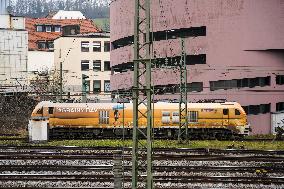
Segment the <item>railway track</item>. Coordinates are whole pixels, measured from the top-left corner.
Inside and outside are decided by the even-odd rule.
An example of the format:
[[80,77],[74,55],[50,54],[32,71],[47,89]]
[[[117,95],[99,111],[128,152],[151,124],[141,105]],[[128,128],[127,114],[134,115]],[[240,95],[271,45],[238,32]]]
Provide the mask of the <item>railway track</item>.
[[[196,187],[203,188],[224,188],[228,187],[233,188],[284,188],[284,151],[237,150],[197,149],[155,149],[153,159],[154,184],[156,189],[163,188],[171,189],[190,188]],[[99,148],[63,147],[23,146],[2,146],[0,149],[0,188],[74,188],[95,188],[100,189],[113,188],[113,181],[114,177],[113,166],[113,150],[121,150],[121,148],[103,147]],[[123,174],[124,188],[131,188],[131,148],[123,148]],[[144,178],[146,173],[140,170]],[[145,186],[140,185],[142,189]]]
[[[272,138],[235,138],[233,139],[227,140],[227,141],[236,141],[253,142],[260,142],[264,141],[266,142],[283,141],[284,139],[284,138],[280,139]],[[64,139],[56,138],[51,138],[52,141],[59,141],[68,139],[71,140],[77,139],[80,140],[94,140],[92,139],[99,140],[105,140],[107,139],[112,140],[116,140],[121,139],[123,138],[107,137],[98,137],[92,138],[94,137],[91,137],[87,138],[68,138]],[[8,135],[0,134],[0,142],[1,140],[4,141],[4,140],[11,141],[16,140],[26,142],[27,142],[30,140],[26,137],[21,137],[18,135]],[[177,140],[175,139],[170,139],[163,137],[156,137],[156,139],[165,140]],[[209,140],[217,140],[215,139],[206,139]],[[220,140],[221,141],[226,141],[226,140]],[[132,139],[130,138],[129,138],[127,139]]]

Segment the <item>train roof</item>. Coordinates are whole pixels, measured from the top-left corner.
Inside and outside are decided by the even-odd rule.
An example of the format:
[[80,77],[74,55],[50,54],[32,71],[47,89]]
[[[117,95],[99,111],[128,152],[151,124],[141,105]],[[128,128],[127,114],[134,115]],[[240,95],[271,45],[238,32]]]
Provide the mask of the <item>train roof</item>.
[[[70,107],[74,108],[78,107],[92,107],[106,109],[112,109],[119,104],[122,105],[121,103],[54,103],[47,101],[42,101],[44,102],[40,102],[37,106],[51,107]],[[223,108],[227,107],[228,108],[231,106],[237,107],[241,107],[241,105],[239,103],[235,102],[226,102],[224,103],[188,103],[188,108],[205,108],[203,109],[209,108],[207,109],[214,108]],[[173,108],[174,109],[178,107],[179,105],[179,103],[172,103],[162,102],[158,102],[154,104],[155,109],[156,108],[171,109]],[[125,108],[129,108],[133,106],[133,104],[131,103],[126,103],[124,104]]]

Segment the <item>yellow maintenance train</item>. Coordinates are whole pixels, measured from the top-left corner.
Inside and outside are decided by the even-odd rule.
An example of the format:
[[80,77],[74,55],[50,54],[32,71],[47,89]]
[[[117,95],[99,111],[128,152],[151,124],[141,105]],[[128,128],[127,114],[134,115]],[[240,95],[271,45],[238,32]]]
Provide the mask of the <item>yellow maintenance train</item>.
[[[105,137],[132,137],[133,115],[133,103],[127,103],[123,104],[115,103],[54,103],[45,101],[39,103],[32,112],[31,119],[35,120],[40,117],[46,117],[48,120],[49,133],[50,137],[71,138],[81,136],[87,136],[96,138]],[[188,103],[189,136],[193,139],[223,138],[229,138],[236,135],[247,135],[249,131],[249,125],[247,121],[247,115],[239,103],[233,102],[227,102],[223,103]],[[179,125],[179,103],[172,103],[158,102],[153,104],[153,132],[156,137],[171,138],[176,138],[178,133]],[[140,118],[139,123],[141,130],[146,130],[146,118]],[[140,111],[145,112],[146,108],[141,107]]]

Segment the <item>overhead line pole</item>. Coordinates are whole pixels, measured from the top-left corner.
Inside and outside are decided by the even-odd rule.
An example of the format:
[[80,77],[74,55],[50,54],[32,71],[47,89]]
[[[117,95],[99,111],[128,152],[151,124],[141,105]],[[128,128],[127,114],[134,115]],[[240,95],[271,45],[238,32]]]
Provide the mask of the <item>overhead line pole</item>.
[[64,63],[60,62],[60,102],[62,102],[63,98],[63,64]]
[[185,43],[184,38],[181,38],[181,57],[179,66],[180,70],[180,92],[179,111],[179,119],[180,117],[179,125],[178,142],[181,143],[184,136],[185,141],[188,142],[188,110],[187,105],[188,101],[187,96],[187,75],[186,62]]
[[[132,189],[142,188],[153,189],[152,164],[152,100],[151,77],[151,62],[150,49],[151,45],[150,38],[150,0],[135,0],[134,41],[134,75],[133,98],[133,137],[132,160]],[[146,173],[147,175],[146,180],[140,182],[143,178],[142,175]],[[143,125],[141,124],[146,117],[147,123]],[[143,137],[147,139],[146,143],[142,141]],[[147,160],[143,159],[143,155],[145,158],[145,152],[147,155]],[[143,130],[142,127],[146,127],[146,134]],[[140,184],[138,184],[138,180],[139,180]]]

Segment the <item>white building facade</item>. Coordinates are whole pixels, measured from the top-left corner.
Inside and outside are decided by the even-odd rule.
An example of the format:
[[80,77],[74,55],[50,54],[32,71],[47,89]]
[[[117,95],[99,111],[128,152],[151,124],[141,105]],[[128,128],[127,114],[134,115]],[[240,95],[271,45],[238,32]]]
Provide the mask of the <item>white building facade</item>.
[[86,17],[79,11],[68,11],[60,10],[51,18],[54,19],[86,19]]
[[[92,100],[96,99],[101,101],[105,100],[110,99],[110,77],[111,73],[110,62],[110,41],[109,34],[93,33],[95,34],[88,34],[73,36],[69,36],[61,37],[54,41],[54,45],[55,61],[56,72],[60,72],[60,63],[62,64],[63,84],[63,94],[69,94],[74,95],[74,98],[82,96],[82,92],[87,92],[87,99]],[[84,86],[82,85],[84,80]]]
[[0,92],[26,92],[28,84],[27,73],[27,63],[28,41],[28,33],[25,29],[25,19],[22,17],[15,17],[9,14],[7,9],[6,12],[4,8],[6,5],[6,10],[9,5],[8,1],[1,0],[1,4],[0,19],[0,87],[1,85]]

